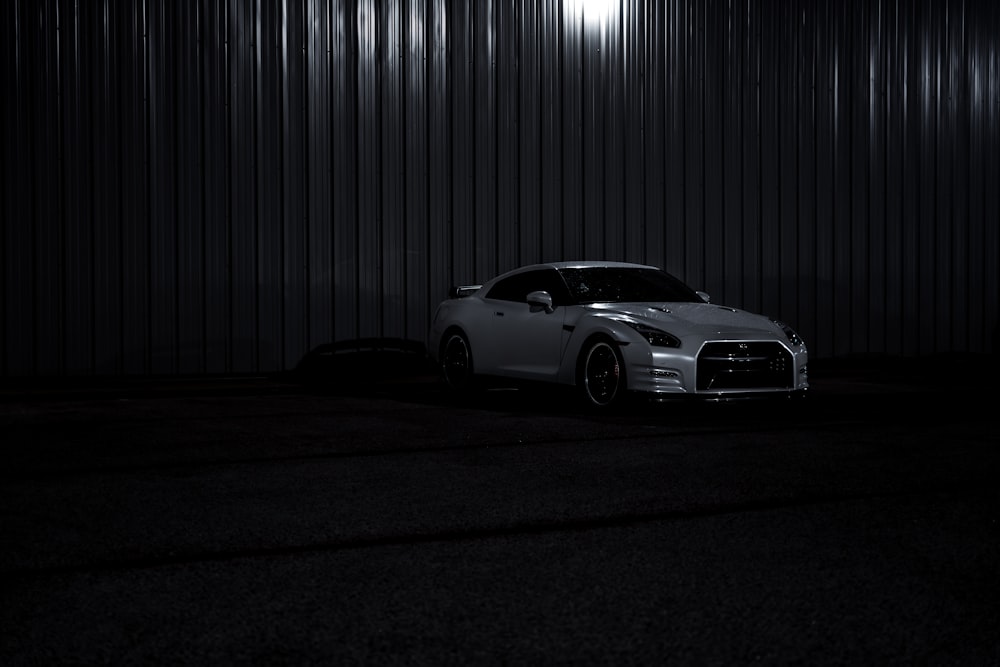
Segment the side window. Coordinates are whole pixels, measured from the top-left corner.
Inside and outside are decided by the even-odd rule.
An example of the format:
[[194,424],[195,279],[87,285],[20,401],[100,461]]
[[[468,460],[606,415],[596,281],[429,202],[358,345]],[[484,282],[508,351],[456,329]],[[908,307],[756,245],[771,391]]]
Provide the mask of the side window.
[[526,274],[516,274],[498,282],[485,297],[491,299],[524,303],[528,292],[523,289]]
[[549,269],[544,269],[516,274],[497,283],[486,296],[486,298],[522,303],[526,303],[526,297],[530,292],[542,290],[548,291],[552,296],[555,305],[562,305],[566,303],[568,297],[566,289],[561,278],[555,270]]

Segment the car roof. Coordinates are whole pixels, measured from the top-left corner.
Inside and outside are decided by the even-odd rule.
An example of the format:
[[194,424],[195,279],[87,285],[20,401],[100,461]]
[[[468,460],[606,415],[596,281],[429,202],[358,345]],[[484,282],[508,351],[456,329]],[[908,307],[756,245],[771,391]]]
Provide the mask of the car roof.
[[595,267],[614,268],[648,269],[659,270],[659,267],[635,263],[612,261],[556,261],[524,265],[496,275],[483,283],[473,286],[477,288],[488,287],[500,280],[513,275],[534,270],[547,269],[553,269],[558,270],[576,268],[591,268]]
[[534,270],[544,268],[553,268],[558,270],[572,268],[591,268],[595,267],[614,268],[625,268],[658,269],[660,267],[636,263],[613,261],[560,261],[556,262],[547,262],[523,266],[512,270],[506,273],[511,273],[529,270]]

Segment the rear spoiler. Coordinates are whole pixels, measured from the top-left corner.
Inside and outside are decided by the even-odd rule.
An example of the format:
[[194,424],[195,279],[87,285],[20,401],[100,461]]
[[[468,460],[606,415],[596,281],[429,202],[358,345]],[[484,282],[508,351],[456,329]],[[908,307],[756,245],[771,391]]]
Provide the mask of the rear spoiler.
[[448,294],[449,298],[460,298],[468,296],[474,293],[480,289],[483,285],[463,285],[459,286],[452,286],[449,290]]

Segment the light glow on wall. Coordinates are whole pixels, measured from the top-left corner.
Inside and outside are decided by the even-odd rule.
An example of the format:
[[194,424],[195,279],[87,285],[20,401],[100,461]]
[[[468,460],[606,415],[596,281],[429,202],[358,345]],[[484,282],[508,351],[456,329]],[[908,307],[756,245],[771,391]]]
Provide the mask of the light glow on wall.
[[617,4],[617,0],[564,0],[564,8],[566,16],[571,16],[576,20],[583,20],[587,26],[597,26],[606,23],[609,15],[613,6]]

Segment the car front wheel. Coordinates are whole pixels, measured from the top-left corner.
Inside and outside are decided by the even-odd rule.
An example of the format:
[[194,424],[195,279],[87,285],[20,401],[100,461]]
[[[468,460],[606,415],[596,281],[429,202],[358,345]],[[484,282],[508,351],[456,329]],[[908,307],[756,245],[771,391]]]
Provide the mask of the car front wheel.
[[591,405],[603,408],[619,403],[625,392],[626,382],[624,361],[618,348],[608,340],[600,339],[593,342],[586,347],[581,358],[579,378],[579,385],[584,397]]
[[473,370],[471,350],[467,339],[461,332],[455,331],[448,334],[442,350],[441,361],[443,377],[449,387],[456,390],[462,390],[467,388],[472,384]]

